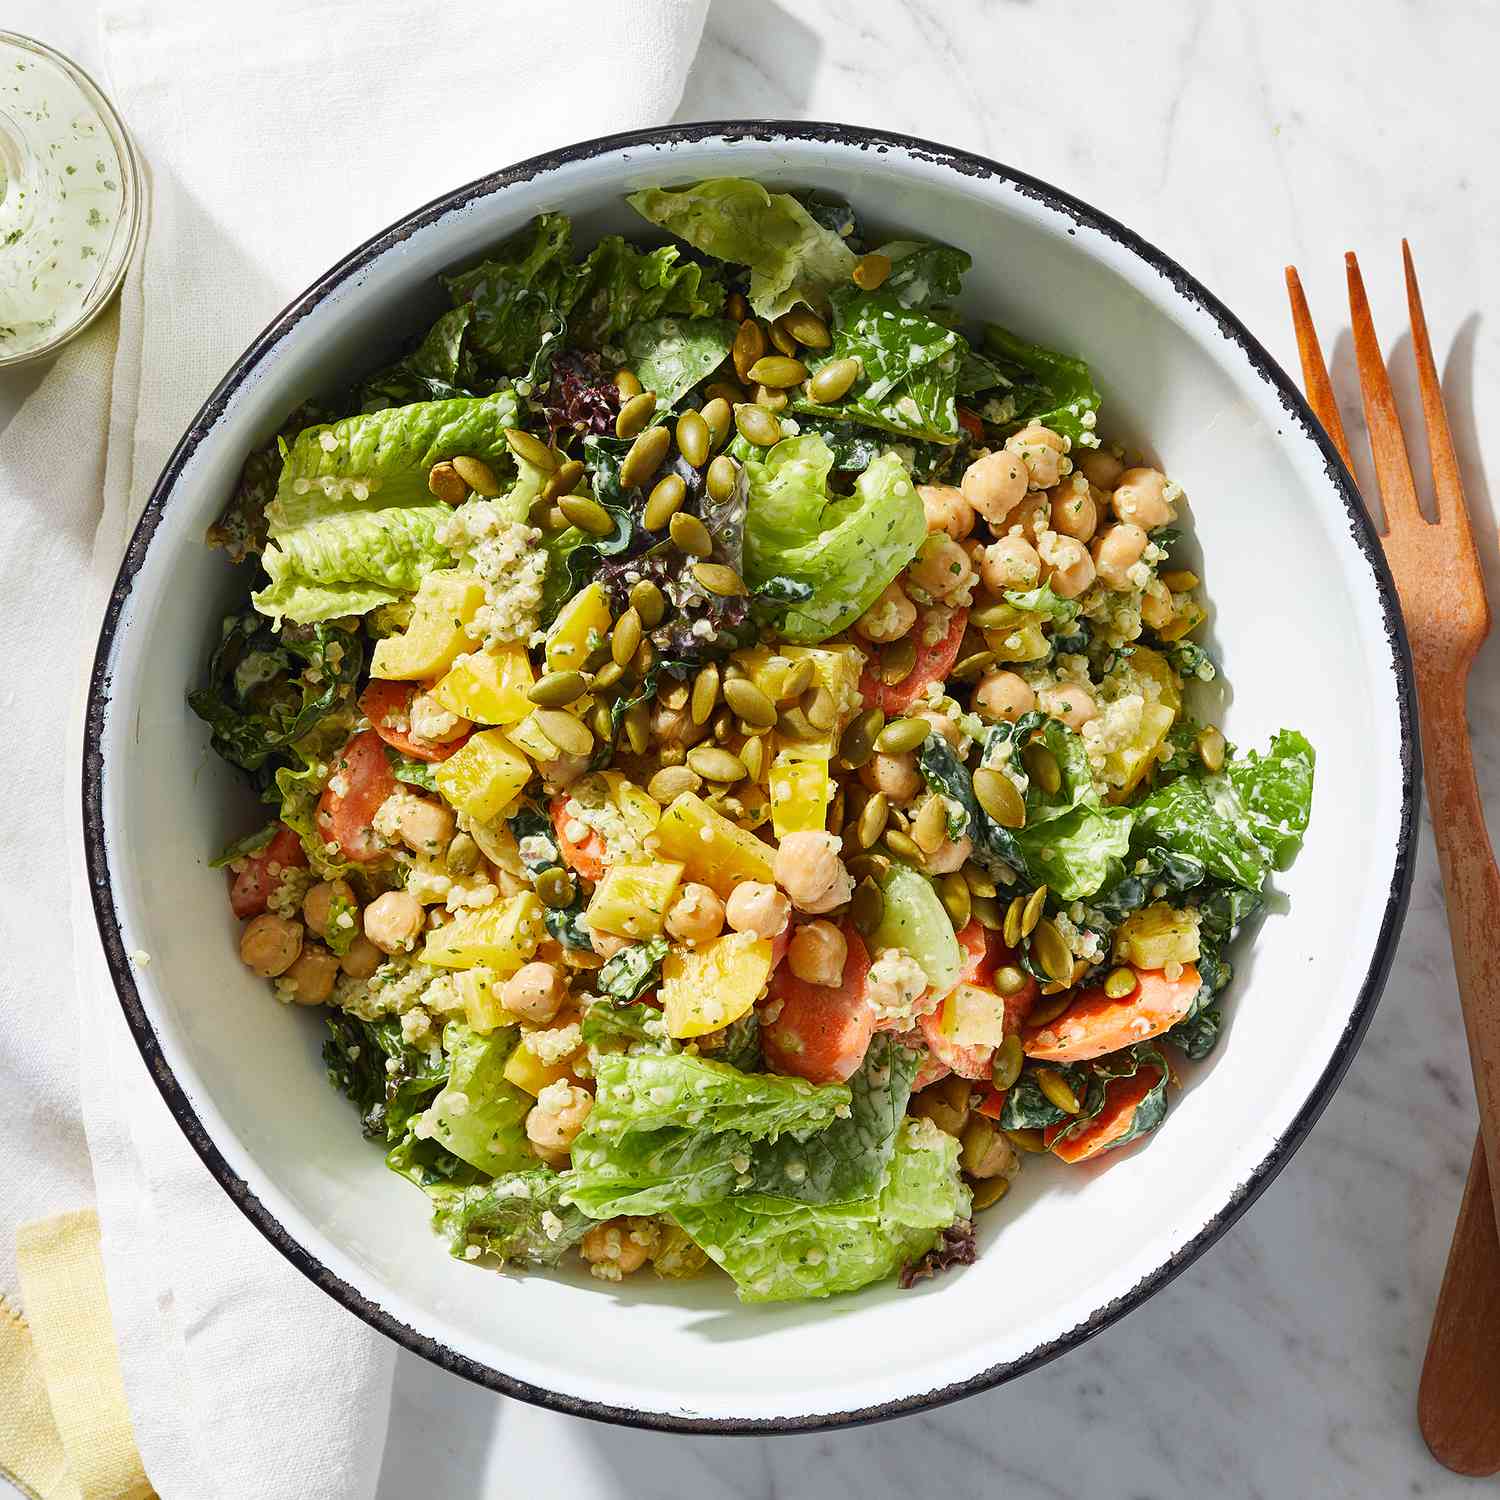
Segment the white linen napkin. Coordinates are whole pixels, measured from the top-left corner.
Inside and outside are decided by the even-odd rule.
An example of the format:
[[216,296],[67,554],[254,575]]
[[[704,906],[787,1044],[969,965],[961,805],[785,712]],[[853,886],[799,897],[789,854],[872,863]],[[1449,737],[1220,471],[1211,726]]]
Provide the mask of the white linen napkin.
[[[109,89],[145,159],[152,192],[144,242],[114,314],[28,387],[18,413],[0,429],[0,490],[9,529],[0,572],[10,625],[0,642],[0,713],[11,727],[10,810],[0,822],[0,864],[28,877],[0,913],[7,963],[0,971],[0,1077],[15,1102],[0,1155],[0,1294],[14,1293],[13,1230],[21,1220],[87,1202],[87,1174],[68,1064],[80,1036],[82,1099],[115,1325],[138,1447],[163,1500],[341,1500],[373,1493],[383,1446],[394,1348],[307,1283],[242,1218],[181,1137],[138,1058],[102,963],[83,872],[77,809],[82,680],[104,600],[130,530],[173,443],[220,375],[269,317],[335,259],[398,215],[465,181],[551,145],[670,119],[700,38],[707,0],[554,0],[521,8],[461,0],[430,8],[395,0],[265,0],[249,5],[157,0],[107,7],[102,23]],[[67,986],[70,926],[77,993]]]

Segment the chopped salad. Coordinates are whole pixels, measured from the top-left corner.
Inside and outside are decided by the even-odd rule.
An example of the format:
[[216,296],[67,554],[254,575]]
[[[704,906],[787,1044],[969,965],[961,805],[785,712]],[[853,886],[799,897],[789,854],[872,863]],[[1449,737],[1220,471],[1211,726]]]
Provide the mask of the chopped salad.
[[389,1166],[422,1189],[454,1256],[484,1264],[542,1268],[579,1254],[597,1276],[729,1274],[744,1301],[820,1297],[896,1277],[904,1285],[975,1256],[975,1216],[999,1205],[1024,1161],[1093,1162],[1162,1126],[1182,1058],[1205,1058],[1223,1031],[1229,944],[1307,828],[1315,757],[1295,730],[1241,753],[1199,706],[1217,667],[1196,636],[1209,614],[1183,538],[1183,492],[1160,468],[1104,440],[1089,366],[959,310],[968,252],[933,240],[880,240],[844,204],[724,179],[631,194],[643,238],[607,237],[581,254],[567,216],[545,213],[483,259],[441,278],[450,306],[414,348],[334,398],[304,405],[245,469],[211,540],[255,572],[246,605],[224,620],[192,707],[268,806],[269,820],[221,853],[243,961],[282,1002],[320,1009],[328,1074]]

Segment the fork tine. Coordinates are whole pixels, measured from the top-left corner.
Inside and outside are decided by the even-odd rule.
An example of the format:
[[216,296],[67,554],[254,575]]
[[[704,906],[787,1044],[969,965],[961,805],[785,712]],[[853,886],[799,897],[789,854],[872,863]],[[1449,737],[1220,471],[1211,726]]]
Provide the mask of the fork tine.
[[1440,522],[1461,532],[1468,545],[1473,548],[1469,519],[1461,478],[1434,358],[1409,243],[1403,238],[1402,245],[1410,323]]
[[1286,266],[1285,276],[1302,370],[1304,390],[1314,413],[1329,434],[1346,466],[1352,471],[1353,466],[1348,443],[1314,324],[1298,273],[1294,266]]
[[1346,268],[1356,356],[1370,444],[1388,529],[1393,532],[1401,527],[1425,522],[1420,510],[1406,446],[1360,271],[1354,253],[1346,253]]

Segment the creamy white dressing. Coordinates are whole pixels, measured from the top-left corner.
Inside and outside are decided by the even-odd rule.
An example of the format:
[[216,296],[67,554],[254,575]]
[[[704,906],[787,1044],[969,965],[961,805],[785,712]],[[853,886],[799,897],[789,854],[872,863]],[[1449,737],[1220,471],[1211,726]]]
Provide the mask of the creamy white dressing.
[[130,233],[125,219],[125,169],[97,98],[57,59],[0,37],[0,360],[49,345],[83,321],[113,288]]

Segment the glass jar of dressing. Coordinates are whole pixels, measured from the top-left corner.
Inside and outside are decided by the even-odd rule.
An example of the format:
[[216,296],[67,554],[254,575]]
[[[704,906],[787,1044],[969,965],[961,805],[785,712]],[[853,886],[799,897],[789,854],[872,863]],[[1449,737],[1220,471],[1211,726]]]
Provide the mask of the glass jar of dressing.
[[111,104],[83,71],[60,54],[31,39],[0,30],[0,368],[47,356],[94,320],[117,292],[136,244],[141,216],[140,169],[134,148]]

